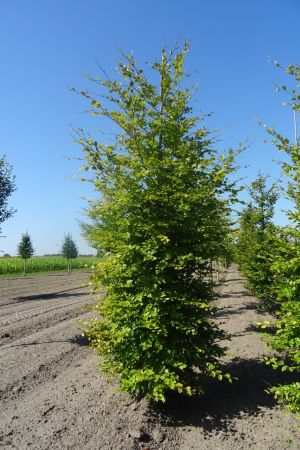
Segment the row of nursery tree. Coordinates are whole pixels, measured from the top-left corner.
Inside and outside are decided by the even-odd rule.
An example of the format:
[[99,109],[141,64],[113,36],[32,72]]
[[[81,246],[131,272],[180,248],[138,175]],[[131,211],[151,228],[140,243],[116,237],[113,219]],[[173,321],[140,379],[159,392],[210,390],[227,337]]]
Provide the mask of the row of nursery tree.
[[[26,275],[27,271],[27,262],[34,254],[34,250],[31,239],[30,235],[26,231],[22,236],[17,248],[17,255],[23,259],[24,275]],[[78,250],[76,245],[71,235],[69,233],[65,234],[61,248],[61,255],[67,259],[67,268],[68,272],[72,272],[72,259],[78,258]]]
[[[236,258],[251,290],[260,300],[260,308],[274,314],[277,319],[274,323],[265,322],[261,327],[270,329],[270,334],[266,335],[269,346],[275,350],[277,356],[266,358],[265,362],[274,368],[299,374],[300,370],[300,145],[296,134],[294,144],[274,129],[267,129],[279,151],[284,153],[285,157],[281,163],[283,182],[279,188],[274,185],[268,186],[266,177],[259,175],[250,188],[251,201],[247,204],[241,214],[236,246]],[[277,398],[286,402],[290,410],[299,413],[300,409],[300,382],[296,381],[289,384],[274,386],[271,390]],[[281,227],[273,223],[274,207],[279,196],[283,196],[291,203],[291,208],[286,213],[289,220],[289,225]],[[290,104],[295,114],[300,111],[300,98],[296,89],[292,89]],[[299,87],[300,77],[300,66],[289,66],[286,70],[295,80]],[[282,86],[282,90],[287,91],[286,86]]]
[[[278,227],[272,221],[274,206],[280,192],[273,186],[267,187],[266,177],[260,175],[250,188],[251,201],[241,213],[238,233],[232,218],[232,209],[236,209],[240,190],[233,174],[237,172],[236,158],[243,149],[220,151],[216,137],[204,125],[204,116],[194,115],[191,103],[193,89],[188,87],[184,63],[188,48],[188,43],[183,48],[163,49],[160,60],[141,68],[131,55],[122,54],[114,77],[102,69],[102,77],[87,77],[94,86],[93,92],[83,91],[78,92],[90,105],[89,112],[94,116],[114,124],[116,132],[110,143],[100,142],[80,128],[75,136],[84,151],[85,168],[99,195],[98,199],[90,202],[88,211],[89,223],[82,226],[90,245],[107,255],[95,268],[92,280],[95,290],[106,287],[106,295],[95,308],[102,316],[84,324],[86,334],[101,358],[101,368],[105,373],[118,377],[122,389],[138,397],[147,396],[157,401],[164,401],[170,391],[191,395],[203,392],[209,377],[231,380],[231,376],[219,360],[227,351],[220,343],[228,336],[212,321],[214,310],[211,303],[214,293],[210,275],[212,261],[229,258],[234,254],[251,289],[261,301],[261,308],[274,313],[275,323],[267,342],[279,355],[265,360],[275,368],[300,373],[300,148],[297,141],[293,144],[274,129],[267,129],[277,146],[286,156],[282,169],[285,180],[282,191],[294,205],[288,213],[290,226]],[[274,396],[284,399],[292,411],[300,412],[300,382],[273,387]],[[289,66],[287,71],[299,86],[300,66]],[[295,88],[291,93],[291,108],[299,113],[299,96]]]
[[[299,252],[300,198],[300,148],[272,129],[267,129],[281,152],[285,152],[289,161],[281,164],[286,180],[284,195],[294,202],[294,209],[288,213],[292,225],[281,228],[272,223],[274,206],[279,193],[274,187],[267,188],[265,176],[260,175],[250,188],[252,201],[241,214],[239,232],[235,231],[231,213],[238,200],[239,189],[232,174],[237,171],[235,160],[243,148],[221,152],[217,149],[215,136],[204,125],[202,116],[194,116],[191,104],[193,90],[187,87],[184,61],[188,48],[186,44],[184,49],[163,50],[160,60],[150,64],[158,83],[151,83],[144,69],[139,67],[132,55],[121,54],[116,76],[112,78],[104,69],[101,77],[87,77],[96,86],[97,94],[86,91],[78,92],[90,103],[90,114],[113,122],[117,129],[114,140],[108,144],[96,140],[82,130],[78,130],[78,141],[82,146],[86,161],[86,170],[92,172],[91,180],[100,194],[99,199],[91,202],[88,214],[91,221],[83,230],[92,245],[105,251],[111,256],[96,266],[93,279],[95,289],[106,286],[106,296],[96,307],[102,317],[85,324],[85,333],[101,358],[101,370],[119,377],[121,388],[137,396],[147,396],[157,401],[164,401],[169,391],[189,394],[202,392],[209,377],[232,379],[219,361],[225,350],[219,343],[226,335],[212,320],[214,310],[211,305],[213,292],[209,275],[210,261],[230,257],[232,249],[251,288],[260,299],[262,308],[276,313],[275,329],[267,341],[282,357],[267,359],[266,363],[275,367],[300,373],[300,256]],[[272,389],[276,397],[283,398],[293,411],[300,411],[299,382]],[[295,88],[291,93],[291,105],[294,111],[299,111],[299,97]],[[291,66],[286,70],[299,84],[300,78],[299,66]]]

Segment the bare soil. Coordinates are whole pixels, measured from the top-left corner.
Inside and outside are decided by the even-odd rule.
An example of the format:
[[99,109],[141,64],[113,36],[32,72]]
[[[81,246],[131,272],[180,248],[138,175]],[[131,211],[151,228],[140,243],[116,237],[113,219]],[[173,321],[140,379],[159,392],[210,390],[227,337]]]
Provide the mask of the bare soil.
[[83,450],[112,449],[130,450],[145,448],[152,450],[191,449],[231,450],[250,449],[291,450],[300,448],[300,434],[299,425],[294,416],[287,414],[265,391],[267,387],[282,380],[282,374],[278,373],[261,363],[261,357],[269,352],[252,325],[269,317],[256,312],[257,301],[246,290],[242,279],[234,266],[226,272],[225,281],[221,286],[217,303],[219,309],[215,318],[226,331],[233,335],[232,340],[223,344],[230,348],[225,363],[232,374],[239,379],[232,384],[212,380],[207,387],[205,396],[191,399],[172,396],[165,405],[155,405],[145,399],[137,402],[117,390],[117,383],[101,378],[97,368],[97,358],[80,335],[79,320],[87,320],[95,314],[80,307],[95,303],[96,297],[90,294],[87,284],[87,274],[80,272],[30,277],[0,279],[0,448],[21,450],[26,449],[42,450],[67,449]]

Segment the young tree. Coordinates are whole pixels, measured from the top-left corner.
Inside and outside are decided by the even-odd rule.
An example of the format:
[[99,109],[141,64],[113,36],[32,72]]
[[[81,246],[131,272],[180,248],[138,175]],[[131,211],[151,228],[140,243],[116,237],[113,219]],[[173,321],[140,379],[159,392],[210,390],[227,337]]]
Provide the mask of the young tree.
[[[278,274],[278,289],[282,303],[275,329],[276,333],[268,337],[268,343],[281,357],[273,357],[266,360],[276,369],[280,367],[282,371],[288,371],[300,374],[300,143],[298,137],[295,133],[295,142],[291,143],[289,139],[283,136],[274,129],[266,129],[270,135],[274,138],[274,142],[280,151],[285,153],[287,160],[281,163],[282,169],[287,181],[285,191],[287,198],[293,203],[293,208],[287,212],[291,224],[286,228],[281,244],[283,256],[274,264]],[[300,414],[300,382],[296,381],[292,383],[278,386],[271,389],[275,396],[286,404],[290,410]],[[286,72],[291,75],[296,86],[290,93],[290,105],[294,113],[294,118],[300,111],[300,97],[298,89],[300,81],[300,65],[292,65],[286,68]],[[282,91],[287,91],[287,86],[282,86]]]
[[279,228],[275,226],[272,222],[274,211],[274,206],[278,198],[278,194],[274,184],[268,188],[266,182],[266,176],[259,174],[255,181],[252,183],[250,188],[251,202],[245,207],[240,216],[240,227],[238,233],[237,246],[237,258],[241,269],[247,280],[249,287],[253,292],[261,301],[261,307],[268,310],[273,310],[277,304],[271,293],[272,280],[274,276],[271,266],[274,260],[277,236],[279,232]]
[[[12,168],[7,162],[5,156],[1,156],[0,159],[0,224],[2,223],[13,215],[15,211],[13,208],[8,208],[8,197],[16,190],[15,183],[15,178],[12,173]],[[1,234],[1,227],[0,232]]]
[[161,60],[151,65],[159,85],[150,83],[131,55],[123,55],[118,67],[120,80],[112,80],[104,71],[105,81],[89,78],[101,89],[97,98],[88,92],[80,92],[91,103],[91,114],[112,120],[118,129],[113,143],[101,143],[79,130],[79,140],[85,154],[87,171],[92,169],[94,185],[101,195],[99,199],[90,203],[88,215],[93,223],[85,229],[87,238],[98,248],[103,249],[110,256],[96,266],[93,281],[95,287],[106,286],[106,297],[96,308],[101,314],[101,319],[85,324],[86,334],[102,358],[101,367],[107,374],[119,376],[121,388],[137,396],[148,396],[158,401],[164,401],[169,390],[191,394],[194,388],[201,393],[205,378],[211,376],[222,378],[218,360],[225,350],[218,344],[225,334],[210,320],[213,309],[210,305],[212,291],[208,280],[209,262],[223,256],[227,252],[229,227],[229,205],[235,194],[234,184],[229,182],[227,177],[234,169],[235,152],[219,155],[213,148],[214,139],[205,127],[198,124],[203,117],[193,116],[190,101],[193,92],[182,84],[185,80],[184,61],[188,48],[186,44],[184,49],[162,50]]
[[263,236],[263,234],[269,225],[271,225],[274,214],[274,207],[278,199],[278,193],[274,184],[267,188],[266,181],[267,177],[261,174],[259,174],[252,184],[249,190],[252,199],[255,205],[256,211],[255,210],[256,218],[256,225],[259,233]]
[[68,268],[68,272],[69,274],[72,270],[72,259],[74,259],[78,257],[78,251],[77,247],[70,234],[69,233],[64,236],[64,238],[61,251],[62,255],[66,258],[68,262],[67,266]]
[[21,240],[18,246],[17,253],[19,257],[23,259],[24,269],[24,276],[26,276],[27,270],[27,260],[31,257],[33,256],[34,252],[33,245],[32,247],[31,239],[27,231],[25,234],[22,234]]

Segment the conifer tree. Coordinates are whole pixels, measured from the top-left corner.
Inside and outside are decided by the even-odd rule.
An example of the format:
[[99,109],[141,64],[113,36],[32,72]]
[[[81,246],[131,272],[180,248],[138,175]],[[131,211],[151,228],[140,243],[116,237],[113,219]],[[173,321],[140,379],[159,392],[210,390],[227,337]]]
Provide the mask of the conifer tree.
[[22,234],[21,240],[18,246],[17,252],[19,257],[23,259],[24,275],[25,276],[26,276],[27,270],[27,260],[33,256],[34,252],[30,236],[29,235],[27,231],[25,234]]
[[72,259],[74,259],[78,257],[78,250],[76,245],[72,238],[72,237],[68,232],[64,237],[64,238],[61,251],[62,256],[66,258],[68,262],[67,266],[69,274],[72,270]]

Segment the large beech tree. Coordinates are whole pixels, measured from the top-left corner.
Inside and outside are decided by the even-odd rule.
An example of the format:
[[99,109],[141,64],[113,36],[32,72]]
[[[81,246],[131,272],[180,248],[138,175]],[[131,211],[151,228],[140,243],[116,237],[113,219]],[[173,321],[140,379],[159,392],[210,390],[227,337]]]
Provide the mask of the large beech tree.
[[97,93],[80,92],[90,103],[92,115],[111,119],[118,129],[113,142],[101,142],[79,130],[78,140],[83,147],[87,170],[93,171],[92,179],[100,199],[90,202],[88,215],[92,222],[84,228],[89,241],[110,255],[96,266],[93,279],[95,289],[101,286],[106,287],[106,296],[96,307],[102,317],[85,324],[85,333],[101,357],[101,369],[105,372],[119,377],[121,388],[137,396],[148,396],[158,401],[164,401],[166,393],[171,390],[189,394],[203,390],[204,380],[209,376],[223,378],[218,359],[225,351],[219,344],[225,335],[210,319],[213,310],[210,304],[212,291],[208,275],[210,261],[222,256],[227,251],[229,227],[229,203],[235,199],[236,189],[228,180],[228,175],[235,170],[234,165],[235,151],[219,154],[214,148],[214,138],[202,123],[203,117],[194,116],[190,104],[192,90],[186,87],[184,61],[188,48],[186,44],[183,49],[162,50],[161,59],[150,66],[152,80],[158,79],[157,84],[150,82],[133,57],[121,54],[116,79],[112,79],[103,71],[103,79],[88,77],[96,86]]

